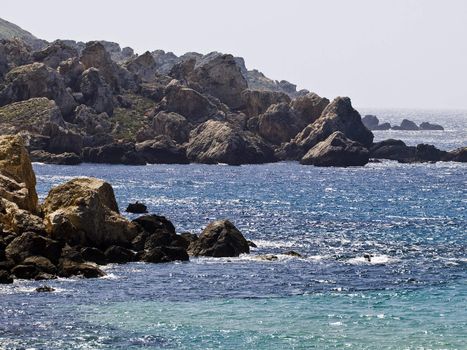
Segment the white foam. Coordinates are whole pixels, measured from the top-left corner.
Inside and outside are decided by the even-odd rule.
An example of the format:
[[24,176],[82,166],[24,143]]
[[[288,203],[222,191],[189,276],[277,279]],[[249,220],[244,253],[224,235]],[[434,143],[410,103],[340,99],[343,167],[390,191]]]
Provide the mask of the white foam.
[[396,261],[397,259],[390,257],[387,255],[372,255],[369,262],[367,258],[366,258],[362,256],[353,258],[347,260],[347,263],[352,264],[368,264],[372,265],[383,264],[392,263]]

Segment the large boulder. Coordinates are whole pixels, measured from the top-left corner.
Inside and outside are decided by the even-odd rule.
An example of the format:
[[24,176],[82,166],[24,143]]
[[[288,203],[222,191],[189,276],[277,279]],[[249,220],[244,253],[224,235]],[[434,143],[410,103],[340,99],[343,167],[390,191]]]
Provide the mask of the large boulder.
[[445,160],[448,161],[463,162],[467,162],[467,147],[462,147],[455,150],[448,152],[449,153],[445,156]]
[[403,119],[400,125],[401,126],[393,126],[392,129],[397,130],[411,131],[415,131],[419,130],[419,128],[416,124],[416,123],[407,119]]
[[210,223],[203,231],[197,240],[195,240],[190,244],[188,252],[194,256],[228,257],[234,257],[244,253],[249,253],[249,246],[247,241],[238,229],[228,220],[219,220]]
[[217,52],[213,52],[193,62],[191,68],[184,72],[183,77],[190,85],[199,86],[201,92],[209,94],[217,98],[223,103],[234,109],[241,108],[242,104],[242,91],[248,88],[248,84],[235,60],[233,56],[228,54],[222,54]]
[[191,132],[189,142],[187,146],[187,155],[190,160],[195,162],[211,164],[224,163],[232,165],[263,163],[274,161],[273,150],[257,136],[250,132],[241,130],[225,122],[210,120],[199,126]]
[[112,130],[112,126],[111,121],[109,116],[106,112],[98,113],[91,108],[85,105],[79,105],[75,110],[75,117],[73,123],[79,126],[85,133],[89,135],[93,135],[105,133],[110,133]]
[[195,123],[201,123],[207,120],[218,111],[215,104],[196,90],[183,86],[178,81],[173,81],[165,88],[165,96],[160,104],[160,108],[168,112],[175,112],[185,117],[189,121]]
[[53,123],[48,123],[43,131],[44,135],[49,137],[49,143],[47,147],[46,151],[57,154],[71,152],[76,154],[80,154],[83,146],[83,140],[81,135],[73,131],[66,128]]
[[71,153],[67,152],[58,154],[49,153],[49,152],[38,150],[30,152],[30,157],[32,162],[37,162],[49,164],[64,165],[77,165],[83,162],[81,157],[75,153]]
[[302,129],[306,126],[312,123],[318,119],[321,115],[324,110],[329,104],[329,99],[321,97],[315,93],[310,92],[305,95],[299,96],[292,100],[290,104],[291,110],[295,113],[299,120],[300,125]]
[[102,76],[99,70],[95,68],[89,68],[82,73],[80,81],[80,89],[83,95],[83,103],[92,108],[98,113],[106,112],[108,115],[112,116],[114,110],[113,95],[110,87]]
[[34,61],[43,63],[52,68],[56,70],[61,62],[74,57],[78,57],[78,51],[74,48],[68,45],[64,42],[60,40],[57,40],[37,52],[36,50],[32,55]]
[[156,135],[164,135],[169,137],[177,143],[182,144],[188,141],[191,126],[187,119],[181,115],[174,112],[160,112],[153,118],[152,129]]
[[94,147],[87,147],[83,149],[82,156],[84,162],[95,163],[120,164],[133,165],[145,165],[146,161],[136,152],[135,144],[130,142],[118,142],[116,143],[106,144],[102,146]]
[[258,117],[257,131],[263,138],[273,144],[279,144],[290,141],[293,138],[304,128],[298,120],[297,116],[290,108],[289,103],[279,103],[281,104],[276,104],[269,107],[266,112]]
[[61,76],[54,70],[42,63],[35,63],[27,65],[16,67],[7,74],[5,80],[5,86],[0,92],[0,106],[14,102],[27,100],[34,97],[46,97],[49,99],[54,100],[60,109],[63,115],[67,116],[72,113],[73,109],[76,107],[76,103],[72,95],[66,89],[65,85]]
[[136,152],[149,164],[185,164],[189,163],[184,148],[183,148],[176,144],[167,136],[163,135],[159,135],[152,140],[148,140],[135,145]]
[[157,73],[156,63],[151,53],[147,51],[147,52],[134,58],[125,63],[125,68],[130,72],[137,75],[144,82],[149,82],[154,81]]
[[374,144],[370,147],[370,157],[377,159],[385,159],[403,161],[409,159],[414,159],[416,152],[416,148],[411,146],[407,146],[404,142],[400,140],[389,139],[387,140],[381,141]]
[[337,166],[341,167],[352,166],[362,166],[368,163],[369,157],[369,151],[360,144],[345,137],[343,133],[336,131],[327,138],[326,140],[322,141],[309,150],[300,162],[302,164],[320,166]]
[[42,207],[45,218],[46,229],[52,238],[62,240],[74,244],[103,248],[113,245],[128,246],[137,234],[135,225],[124,218],[120,215],[111,185],[101,180],[92,178],[78,178],[54,188],[48,194]]
[[134,75],[124,68],[120,66],[112,60],[110,55],[106,50],[103,44],[94,40],[93,42],[88,42],[82,52],[80,59],[86,69],[93,67],[98,69],[101,73],[105,81],[109,84],[113,91],[118,93],[124,90],[129,90],[133,91],[136,90],[137,86]]
[[444,129],[441,125],[433,123],[426,122],[422,122],[419,127],[420,130],[436,130],[443,131]]
[[13,39],[9,40],[6,39],[0,40],[0,82],[4,76],[7,72],[15,67],[24,65],[32,63],[31,48],[18,38]]
[[73,57],[68,59],[61,62],[60,63],[57,70],[64,80],[65,86],[70,87],[74,91],[80,90],[80,80],[81,76],[85,69],[84,66],[77,57]]
[[245,89],[241,94],[243,104],[242,107],[242,111],[248,116],[256,116],[261,114],[265,112],[270,106],[274,104],[285,103],[290,103],[290,97],[286,94],[281,92],[261,90],[257,90]]
[[346,97],[336,97],[324,110],[319,118],[314,122],[306,127],[289,143],[284,145],[276,154],[282,159],[299,159],[314,146],[319,142],[323,141],[336,131],[342,132],[348,139],[359,142],[365,147],[371,146],[373,141],[373,134],[363,124],[359,113],[352,107],[350,98]]
[[6,257],[18,264],[22,262],[27,258],[33,256],[42,256],[53,262],[57,263],[60,256],[63,245],[59,242],[32,232],[25,232],[17,237],[6,247],[5,252]]
[[22,138],[18,136],[0,136],[0,178],[1,182],[0,191],[0,197],[8,200],[14,203],[20,208],[34,213],[38,213],[38,198],[35,187],[36,183],[36,179],[27,150],[24,145]]

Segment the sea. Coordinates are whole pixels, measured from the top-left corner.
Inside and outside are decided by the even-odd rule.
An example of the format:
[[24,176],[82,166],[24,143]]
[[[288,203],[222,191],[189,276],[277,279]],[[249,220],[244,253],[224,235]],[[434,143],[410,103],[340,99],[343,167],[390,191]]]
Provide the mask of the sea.
[[[147,204],[150,212],[168,217],[180,232],[200,233],[210,220],[230,219],[246,237],[257,245],[249,254],[234,258],[191,258],[189,262],[157,264],[135,263],[105,266],[106,277],[98,279],[73,278],[44,281],[17,280],[11,285],[0,285],[0,349],[360,349],[467,349],[467,166],[461,163],[411,164],[384,161],[360,167],[321,168],[290,162],[232,167],[221,165],[154,165],[142,166],[100,165],[61,166],[34,164],[39,196],[43,201],[51,187],[80,176],[103,178],[112,184],[122,213],[130,219],[136,217],[123,212],[128,203],[138,200]],[[362,114],[375,114],[384,122],[399,123],[403,118],[440,123],[446,131],[375,131],[375,141],[396,137],[411,145],[423,142],[448,150],[467,145],[467,111],[441,111],[361,109]],[[56,289],[50,293],[36,293],[35,288],[46,284]],[[299,252],[302,257],[288,256],[289,251]]]

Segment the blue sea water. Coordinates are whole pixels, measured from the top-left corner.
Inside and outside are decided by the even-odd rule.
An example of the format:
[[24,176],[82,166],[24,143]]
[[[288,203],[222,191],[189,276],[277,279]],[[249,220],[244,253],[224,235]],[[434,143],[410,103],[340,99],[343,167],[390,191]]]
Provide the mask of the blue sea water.
[[[211,219],[228,218],[249,238],[259,246],[251,254],[233,258],[193,258],[187,263],[110,265],[106,267],[107,277],[99,279],[60,279],[46,282],[57,290],[52,293],[35,293],[34,289],[45,282],[17,281],[12,285],[0,286],[0,349],[467,349],[467,210],[467,165],[458,163],[404,164],[389,161],[358,168],[318,168],[291,163],[242,166],[174,165],[129,166],[84,165],[73,167],[35,164],[40,198],[44,198],[51,187],[78,176],[92,176],[106,179],[112,184],[121,210],[131,201],[139,200],[148,204],[150,211],[170,218],[179,232],[190,231],[198,234]],[[439,140],[440,146],[459,147],[464,139],[454,136]],[[303,258],[292,257],[285,254],[289,249],[301,253]],[[261,258],[266,254],[274,254],[278,260],[270,261]],[[363,258],[366,252],[374,256],[370,263]]]

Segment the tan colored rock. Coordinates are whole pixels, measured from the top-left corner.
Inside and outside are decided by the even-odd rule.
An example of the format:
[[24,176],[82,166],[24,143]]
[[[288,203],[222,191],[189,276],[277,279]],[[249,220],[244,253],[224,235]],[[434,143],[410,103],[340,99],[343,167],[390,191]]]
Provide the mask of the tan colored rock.
[[36,183],[36,179],[28,153],[20,136],[0,136],[0,197],[4,198],[16,204],[21,209],[27,210],[33,213],[38,213],[38,199],[35,187]]
[[128,245],[137,234],[135,225],[120,215],[111,185],[101,180],[93,178],[78,178],[56,187],[50,191],[42,207],[45,218],[46,230],[53,238],[63,240],[71,243],[104,248],[114,244],[119,245]]

